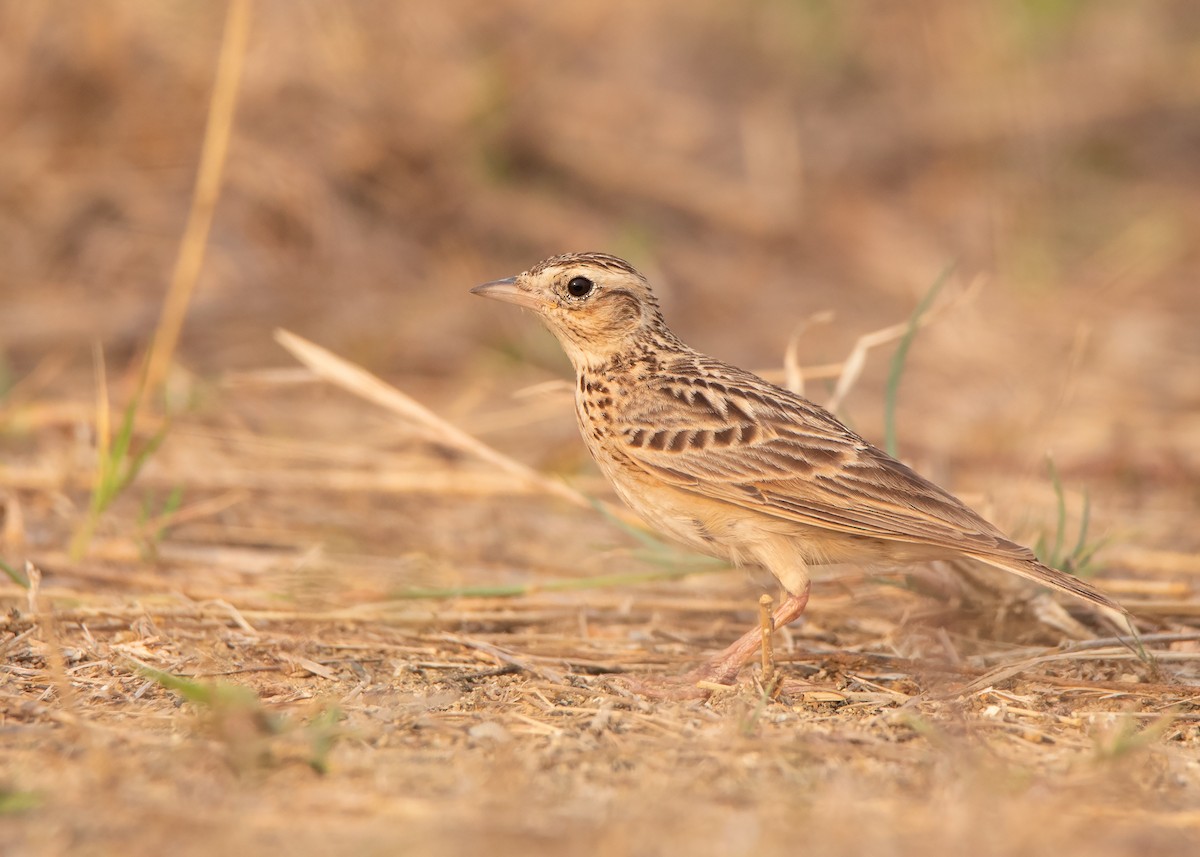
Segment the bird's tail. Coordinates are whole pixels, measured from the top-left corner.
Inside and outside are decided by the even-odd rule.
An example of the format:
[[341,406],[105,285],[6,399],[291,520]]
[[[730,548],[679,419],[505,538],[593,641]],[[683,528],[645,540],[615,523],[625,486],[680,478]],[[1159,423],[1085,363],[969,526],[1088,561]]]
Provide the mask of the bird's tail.
[[970,557],[992,566],[1018,575],[1054,589],[1061,591],[1093,604],[1106,616],[1121,633],[1135,633],[1128,610],[1089,583],[1073,575],[1047,566],[1034,558],[1005,557],[992,554],[969,553]]

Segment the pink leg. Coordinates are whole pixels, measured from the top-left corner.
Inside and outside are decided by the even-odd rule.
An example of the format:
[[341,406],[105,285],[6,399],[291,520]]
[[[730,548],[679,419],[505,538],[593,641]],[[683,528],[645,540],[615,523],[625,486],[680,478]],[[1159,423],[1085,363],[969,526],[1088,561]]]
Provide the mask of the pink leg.
[[[745,634],[725,650],[688,675],[688,680],[694,683],[702,681],[724,684],[731,684],[736,678],[741,668],[752,659],[759,650],[762,642],[762,632],[760,628],[755,628]],[[773,614],[773,628],[779,628],[791,623],[803,613],[809,598],[810,587],[807,583],[800,594],[789,594]]]

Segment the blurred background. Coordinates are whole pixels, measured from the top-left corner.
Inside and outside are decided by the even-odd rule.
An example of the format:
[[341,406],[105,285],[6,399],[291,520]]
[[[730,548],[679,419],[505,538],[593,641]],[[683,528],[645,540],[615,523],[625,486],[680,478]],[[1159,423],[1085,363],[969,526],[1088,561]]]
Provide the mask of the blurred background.
[[[120,420],[159,320],[189,218],[229,5],[211,0],[0,0],[0,735],[0,812],[11,853],[163,853],[397,853],[576,854],[967,854],[1197,854],[1197,598],[1200,564],[1200,9],[1196,0],[692,0],[438,0],[254,0],[221,191],[164,397],[152,389],[121,439]],[[692,346],[750,369],[779,373],[794,333],[803,366],[842,362],[861,335],[903,322],[947,269],[942,308],[916,336],[898,393],[900,455],[1030,545],[1039,540],[1130,606],[1163,650],[1162,669],[1145,670],[1124,650],[1049,658],[1080,623],[989,576],[975,590],[864,583],[862,568],[821,573],[807,619],[779,637],[798,690],[775,705],[752,684],[707,705],[651,703],[609,686],[613,673],[680,675],[751,625],[765,579],[698,572],[686,557],[648,549],[609,519],[532,488],[413,422],[313,378],[272,337],[286,327],[378,375],[486,443],[594,497],[612,497],[578,440],[560,348],[529,314],[468,295],[472,285],[522,271],[548,255],[583,249],[622,254],[650,276],[672,328]],[[893,341],[872,351],[840,415],[879,443]],[[248,692],[188,696],[138,664]],[[320,727],[305,751],[303,730],[277,735],[278,716]],[[809,372],[808,394],[827,403],[830,380]],[[1063,484],[1057,492],[1044,459],[1051,451]]]
[[[200,377],[290,363],[270,335],[286,326],[443,405],[465,389],[509,389],[566,374],[566,362],[531,317],[468,296],[472,284],[515,273],[556,252],[600,249],[629,257],[653,279],[675,330],[698,348],[751,368],[779,367],[789,335],[814,312],[835,310],[833,324],[813,325],[800,344],[802,363],[841,360],[859,334],[902,320],[949,264],[952,289],[977,291],[919,336],[901,398],[901,434],[913,452],[952,449],[994,459],[1014,454],[1030,473],[1052,445],[1075,471],[1117,477],[1131,491],[1152,481],[1193,481],[1200,466],[1200,291],[1200,6],[1190,0],[870,3],[784,0],[725,2],[304,2],[256,2],[223,188],[177,363]],[[156,324],[191,200],[226,8],[217,2],[9,2],[0,3],[0,372],[8,386],[54,355],[90,384],[93,341],[116,366],[133,365]],[[847,414],[876,439],[886,356],[873,358]],[[568,411],[555,437],[574,444]]]

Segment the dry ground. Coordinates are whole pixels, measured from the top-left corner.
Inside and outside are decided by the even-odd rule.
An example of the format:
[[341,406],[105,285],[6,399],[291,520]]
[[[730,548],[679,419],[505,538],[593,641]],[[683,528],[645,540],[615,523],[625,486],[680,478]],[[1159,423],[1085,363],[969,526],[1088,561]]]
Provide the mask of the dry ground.
[[[1194,854],[1200,846],[1200,312],[1195,271],[1200,268],[1200,15],[1194,3],[629,3],[255,3],[223,193],[182,340],[165,383],[138,410],[134,449],[164,439],[83,543],[104,421],[97,407],[100,345],[113,423],[133,394],[186,221],[224,19],[223,4],[15,2],[0,3],[0,556],[14,573],[0,576],[0,831],[5,853],[574,854]],[[288,327],[375,373],[485,444],[593,498],[610,498],[575,437],[561,355],[531,319],[469,297],[465,289],[570,248],[626,253],[661,283],[666,314],[687,341],[735,362],[776,372],[795,328],[825,309],[836,317],[807,327],[797,348],[814,399],[829,397],[819,366],[841,363],[859,335],[902,320],[951,260],[945,304],[911,349],[897,413],[902,455],[1029,543],[1059,533],[1058,500],[1043,457],[1051,449],[1065,490],[1065,543],[1100,547],[1087,573],[1134,611],[1148,654],[1130,652],[1081,607],[978,569],[829,569],[818,579],[807,619],[777,636],[781,684],[769,694],[756,668],[709,701],[659,702],[630,690],[630,679],[677,675],[751,625],[768,580],[690,557],[465,451],[446,434],[363,400],[305,370],[271,335]],[[878,441],[891,344],[872,351],[841,413]]]

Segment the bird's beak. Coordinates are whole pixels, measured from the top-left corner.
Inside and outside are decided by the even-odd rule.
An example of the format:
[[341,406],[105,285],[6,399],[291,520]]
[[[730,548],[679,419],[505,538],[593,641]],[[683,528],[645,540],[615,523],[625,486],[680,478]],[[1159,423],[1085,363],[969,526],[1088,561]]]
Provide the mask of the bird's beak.
[[510,303],[534,310],[541,308],[543,302],[530,292],[520,288],[515,277],[488,282],[471,289],[470,293]]

